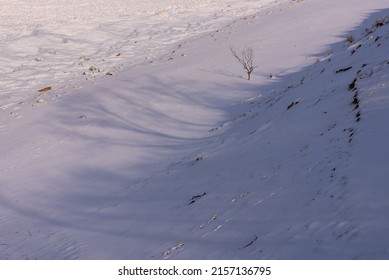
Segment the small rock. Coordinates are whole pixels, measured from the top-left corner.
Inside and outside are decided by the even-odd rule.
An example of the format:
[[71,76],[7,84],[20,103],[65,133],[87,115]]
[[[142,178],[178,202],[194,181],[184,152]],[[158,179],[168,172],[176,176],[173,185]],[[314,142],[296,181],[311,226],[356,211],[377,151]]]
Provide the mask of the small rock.
[[53,89],[52,88],[51,86],[47,86],[49,87],[42,88],[37,91],[40,93],[45,93]]
[[46,101],[42,99],[39,99],[35,102],[41,104],[47,103],[46,102]]

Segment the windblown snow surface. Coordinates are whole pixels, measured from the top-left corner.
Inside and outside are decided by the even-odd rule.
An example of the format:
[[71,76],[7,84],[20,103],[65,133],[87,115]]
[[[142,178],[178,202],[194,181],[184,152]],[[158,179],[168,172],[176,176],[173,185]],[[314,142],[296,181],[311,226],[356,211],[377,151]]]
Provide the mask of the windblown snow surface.
[[[389,6],[386,0],[332,0],[276,1],[234,0],[162,1],[88,0],[52,1],[0,0],[0,259],[389,259]],[[230,52],[230,47],[240,50],[250,46],[254,51],[255,70],[250,81],[246,80],[246,73]]]

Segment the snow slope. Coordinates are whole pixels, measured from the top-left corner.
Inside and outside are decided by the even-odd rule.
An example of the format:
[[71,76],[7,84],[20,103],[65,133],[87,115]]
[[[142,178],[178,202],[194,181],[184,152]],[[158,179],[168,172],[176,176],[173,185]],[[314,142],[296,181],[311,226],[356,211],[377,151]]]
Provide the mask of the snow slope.
[[[51,73],[43,72],[45,83],[35,88],[30,74],[26,74],[26,83],[18,84],[18,78],[10,74],[0,81],[10,91],[0,112],[1,163],[0,168],[0,259],[369,259],[389,259],[388,155],[389,57],[389,7],[384,0],[363,1],[307,0],[302,1],[224,1],[232,9],[228,13],[222,10],[216,29],[211,16],[197,21],[204,27],[201,32],[188,28],[163,47],[159,38],[146,45],[155,51],[152,59],[144,60],[144,47],[133,53],[136,64],[124,59],[113,75],[104,75],[118,62],[107,62],[97,79],[86,79],[81,83],[71,81],[58,69],[60,82],[50,83]],[[159,8],[173,7],[172,23],[164,25],[150,10],[149,26],[172,30],[178,20],[189,18],[194,22],[199,11],[217,13],[218,7],[209,1],[191,1],[192,6],[176,6],[164,0]],[[244,79],[245,74],[229,52],[230,45],[240,49],[250,45],[255,51],[256,68],[250,82]],[[8,68],[9,52],[2,42],[0,54]],[[53,65],[70,59],[70,52],[58,59],[46,58]],[[16,36],[9,34],[6,41],[10,46],[17,42]],[[36,93],[40,86],[54,86],[51,91]],[[109,26],[109,21],[95,19],[99,26]],[[111,30],[125,26],[120,22],[112,22]],[[83,69],[73,63],[68,69],[77,72]],[[165,34],[152,28],[144,34]],[[130,35],[117,35],[119,39],[134,40]],[[99,60],[108,54],[104,49],[97,56]],[[28,43],[35,40],[30,34],[23,39]],[[96,14],[89,11],[79,14],[86,17]],[[33,97],[25,97],[28,90],[35,92]],[[105,11],[102,1],[95,8]],[[136,19],[132,24],[142,26],[143,22]],[[232,12],[239,17],[227,21]],[[83,41],[83,34],[71,37]],[[92,40],[91,46],[104,48]],[[4,1],[12,9],[13,1]],[[25,23],[29,29],[35,23]],[[60,25],[66,31],[73,28]],[[92,63],[82,67],[99,66]]]
[[224,22],[252,12],[273,0],[254,1],[250,0],[240,1],[186,1],[170,0],[156,1],[114,0],[110,1],[74,0],[64,1],[26,0],[2,0],[0,8],[1,22],[0,21],[1,61],[0,102],[7,104],[20,102],[20,98],[27,99],[39,89],[49,86],[57,90],[57,94],[66,93],[82,85],[84,80],[91,80],[108,73],[113,74],[124,66],[134,65],[145,60],[151,61],[168,46],[193,36],[216,29]]

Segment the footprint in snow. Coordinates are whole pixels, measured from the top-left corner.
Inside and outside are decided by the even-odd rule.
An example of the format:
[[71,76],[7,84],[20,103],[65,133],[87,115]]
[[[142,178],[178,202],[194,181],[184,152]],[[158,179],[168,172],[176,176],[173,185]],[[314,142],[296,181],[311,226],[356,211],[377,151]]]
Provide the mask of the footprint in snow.
[[164,259],[166,259],[170,257],[173,252],[177,252],[181,251],[184,247],[186,243],[184,242],[186,241],[180,241],[179,243],[167,250],[163,253]]

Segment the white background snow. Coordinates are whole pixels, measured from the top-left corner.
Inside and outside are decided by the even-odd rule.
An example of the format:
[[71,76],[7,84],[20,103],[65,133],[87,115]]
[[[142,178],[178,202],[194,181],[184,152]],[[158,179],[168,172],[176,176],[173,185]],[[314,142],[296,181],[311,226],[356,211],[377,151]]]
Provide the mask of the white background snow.
[[[185,1],[165,0],[158,1],[90,0],[53,1],[0,0],[0,259],[389,259],[388,155],[389,57],[389,4],[383,0],[362,1],[308,0]],[[246,81],[244,70],[230,53],[231,45],[240,50],[251,46],[255,53],[255,69],[251,81]]]

